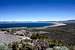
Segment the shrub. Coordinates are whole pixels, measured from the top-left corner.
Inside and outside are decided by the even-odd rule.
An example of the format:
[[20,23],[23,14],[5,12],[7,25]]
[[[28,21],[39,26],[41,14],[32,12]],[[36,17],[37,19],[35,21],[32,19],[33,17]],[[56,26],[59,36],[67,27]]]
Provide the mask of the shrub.
[[0,43],[0,50],[7,50],[8,49],[8,45],[7,47],[4,43]]

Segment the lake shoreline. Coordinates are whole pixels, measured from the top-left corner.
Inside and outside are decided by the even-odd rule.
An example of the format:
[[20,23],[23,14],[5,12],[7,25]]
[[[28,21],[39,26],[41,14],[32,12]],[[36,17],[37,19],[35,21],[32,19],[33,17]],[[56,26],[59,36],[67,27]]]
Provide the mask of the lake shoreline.
[[47,26],[36,28],[34,29],[45,29],[51,27],[55,27],[67,25],[68,24],[60,23],[55,22],[53,23],[54,25]]

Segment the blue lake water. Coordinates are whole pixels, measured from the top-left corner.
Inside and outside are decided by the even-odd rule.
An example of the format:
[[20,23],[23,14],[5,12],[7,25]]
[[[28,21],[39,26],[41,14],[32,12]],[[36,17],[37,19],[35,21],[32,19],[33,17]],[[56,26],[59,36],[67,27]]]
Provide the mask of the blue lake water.
[[53,25],[53,23],[0,23],[0,28],[7,28],[20,27],[42,27],[46,26]]

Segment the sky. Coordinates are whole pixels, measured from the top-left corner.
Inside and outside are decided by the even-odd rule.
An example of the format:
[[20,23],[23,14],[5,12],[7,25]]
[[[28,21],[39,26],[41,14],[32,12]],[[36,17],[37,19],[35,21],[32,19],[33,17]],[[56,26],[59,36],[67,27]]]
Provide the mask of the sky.
[[68,20],[72,20],[73,19],[74,21],[75,17],[75,0],[0,0],[0,21],[59,21]]

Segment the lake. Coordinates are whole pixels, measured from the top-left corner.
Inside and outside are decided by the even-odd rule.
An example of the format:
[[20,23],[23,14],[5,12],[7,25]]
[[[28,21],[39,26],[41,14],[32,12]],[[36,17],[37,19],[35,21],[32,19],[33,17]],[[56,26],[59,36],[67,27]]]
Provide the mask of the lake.
[[37,23],[0,23],[0,28],[7,28],[20,27],[29,27],[27,28],[34,27],[41,27],[53,25],[53,23],[43,23],[37,22],[39,23],[35,22]]

